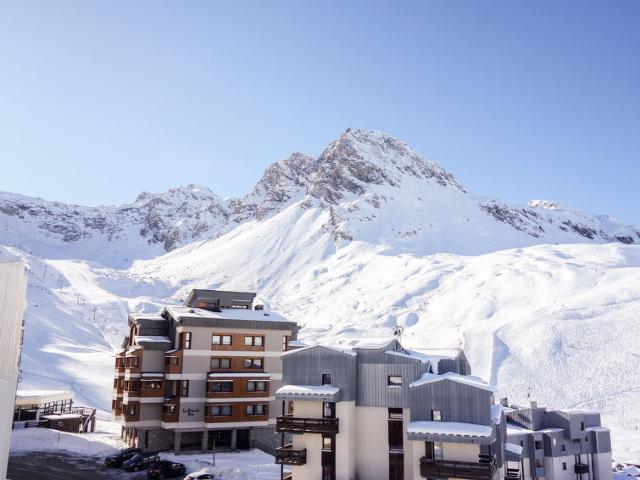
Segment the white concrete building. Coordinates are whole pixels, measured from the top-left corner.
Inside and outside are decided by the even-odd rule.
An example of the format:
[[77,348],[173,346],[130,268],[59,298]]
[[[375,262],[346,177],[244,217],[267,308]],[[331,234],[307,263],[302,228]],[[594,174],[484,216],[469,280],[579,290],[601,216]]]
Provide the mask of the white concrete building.
[[0,262],[0,405],[0,479],[6,479],[9,448],[11,439],[12,420],[19,368],[20,349],[22,340],[23,316],[26,305],[26,295],[27,279],[24,264],[20,261]]

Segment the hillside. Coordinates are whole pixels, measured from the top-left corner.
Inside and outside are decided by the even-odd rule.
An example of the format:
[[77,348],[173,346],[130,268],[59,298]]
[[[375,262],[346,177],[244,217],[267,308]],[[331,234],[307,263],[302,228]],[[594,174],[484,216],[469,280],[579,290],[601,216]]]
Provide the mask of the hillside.
[[621,439],[627,427],[640,426],[640,373],[636,367],[639,356],[637,317],[640,311],[640,228],[623,224],[608,216],[590,215],[552,202],[538,201],[519,207],[470,193],[452,175],[396,139],[378,132],[346,131],[316,159],[297,153],[270,166],[252,191],[242,198],[222,200],[205,187],[187,186],[159,194],[141,194],[133,204],[116,207],[79,207],[6,193],[0,198],[0,256],[23,256],[31,269],[23,366],[25,387],[72,387],[81,401],[109,409],[113,353],[126,326],[126,312],[155,310],[167,302],[179,302],[193,286],[257,290],[260,300],[302,324],[301,339],[351,344],[359,338],[386,336],[397,322],[405,326],[404,340],[408,346],[456,346],[462,341],[475,372],[498,386],[499,393],[523,402],[529,389],[537,400],[559,407],[598,408]]

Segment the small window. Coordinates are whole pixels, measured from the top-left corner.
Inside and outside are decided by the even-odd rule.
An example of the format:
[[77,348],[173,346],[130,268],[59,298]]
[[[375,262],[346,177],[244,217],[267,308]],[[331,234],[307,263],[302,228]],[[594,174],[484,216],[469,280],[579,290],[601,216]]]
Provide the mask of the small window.
[[288,349],[289,336],[283,336],[282,339],[282,351],[287,351]]
[[189,380],[182,380],[181,385],[181,396],[184,397],[188,397],[189,395]]
[[331,385],[332,383],[332,375],[329,373],[323,373],[322,376],[322,385]]
[[566,451],[566,447],[563,443],[561,446],[561,451],[564,451],[562,452]]
[[191,349],[191,344],[192,332],[182,332],[183,338],[183,348],[186,349]]
[[164,405],[163,408],[164,413],[169,414],[175,414],[176,408],[176,406],[172,404],[170,405]]
[[400,376],[388,376],[387,379],[387,385],[397,387],[402,386],[402,377]]
[[534,448],[538,450],[543,448],[542,443],[542,441],[538,440],[537,439],[534,443]]
[[331,436],[323,435],[322,440],[322,450],[325,451],[333,451],[333,440],[334,440],[333,436]]
[[580,426],[581,431],[584,431],[585,429],[585,425],[583,421],[582,423],[581,421]]
[[562,462],[562,470],[567,470],[567,466],[566,462]]
[[554,446],[558,443],[557,442],[556,438],[554,438],[552,439],[552,443]]
[[431,417],[432,421],[442,421],[442,419],[441,410],[432,410],[431,413]]

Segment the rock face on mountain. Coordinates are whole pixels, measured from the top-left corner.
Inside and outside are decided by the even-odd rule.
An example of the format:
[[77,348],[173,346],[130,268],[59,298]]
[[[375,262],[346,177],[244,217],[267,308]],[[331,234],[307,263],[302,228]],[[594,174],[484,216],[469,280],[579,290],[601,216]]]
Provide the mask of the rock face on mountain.
[[[199,240],[213,239],[247,221],[262,221],[296,203],[300,209],[318,208],[329,213],[323,228],[339,243],[356,239],[384,243],[394,238],[412,248],[419,244],[432,252],[476,253],[491,250],[491,236],[496,238],[496,248],[542,243],[617,242],[632,244],[640,242],[640,228],[624,225],[610,217],[589,215],[551,202],[537,201],[524,206],[514,206],[468,193],[452,175],[399,140],[380,132],[347,129],[316,158],[297,153],[268,167],[252,191],[242,198],[222,200],[208,188],[190,185],[154,194],[142,192],[134,203],[115,207],[87,207],[53,202],[6,193],[0,194],[0,243],[9,244],[16,243],[36,251],[46,244],[50,246],[73,244],[90,259],[93,252],[113,249],[126,258],[149,258]],[[483,245],[478,249],[456,248],[461,236],[472,245],[476,236]]]

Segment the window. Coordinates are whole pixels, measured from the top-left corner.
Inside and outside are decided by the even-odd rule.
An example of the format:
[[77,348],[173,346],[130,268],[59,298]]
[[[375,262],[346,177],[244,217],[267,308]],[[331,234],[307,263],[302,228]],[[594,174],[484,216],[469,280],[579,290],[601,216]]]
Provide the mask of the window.
[[567,466],[566,462],[562,462],[562,470],[567,470]]
[[245,336],[245,346],[263,346],[264,342],[264,337],[262,336]]
[[388,411],[388,415],[389,419],[398,420],[402,420],[403,418],[403,413],[402,408],[389,408]]
[[322,437],[322,450],[325,451],[333,451],[334,441],[334,436],[324,435]]
[[283,336],[282,339],[282,351],[287,351],[288,349],[289,337],[287,336]]
[[211,409],[211,415],[214,416],[231,416],[232,412],[232,406],[230,405],[220,405],[218,406],[212,406]]
[[246,407],[246,414],[247,416],[251,416],[254,415],[254,405],[252,404],[247,404]]
[[161,389],[162,383],[161,381],[142,381],[142,388],[147,389],[151,389],[156,390]]
[[558,443],[557,442],[556,438],[554,438],[552,439],[552,443],[554,446]]
[[537,439],[534,443],[534,447],[537,451],[538,450],[543,448],[542,441],[538,440]]
[[536,464],[536,468],[542,468],[544,467],[544,463],[542,459],[536,459],[535,464]]
[[431,413],[431,417],[432,421],[442,421],[442,419],[441,410],[432,410]]
[[266,391],[266,382],[264,381],[249,381],[247,385],[247,388],[248,392],[262,392]]
[[256,415],[266,415],[266,405],[264,404],[256,404],[255,409]]
[[138,368],[139,364],[139,358],[137,357],[131,357],[131,367],[134,368]]
[[335,418],[335,403],[331,402],[323,402],[323,418],[326,418],[331,419]]
[[231,364],[231,362],[230,358],[224,358],[212,357],[210,363],[211,369],[229,369]]
[[263,367],[263,363],[262,358],[254,358],[256,359],[245,358],[243,362],[243,367],[246,369],[262,369]]
[[191,343],[192,333],[190,332],[181,332],[182,346],[183,349],[191,349]]
[[231,335],[214,335],[216,334],[212,335],[212,345],[232,345],[232,339]]
[[322,376],[322,385],[331,385],[332,383],[332,375],[329,373],[323,373]]
[[182,380],[181,385],[181,396],[184,397],[188,397],[189,395],[189,380]]
[[564,451],[562,452],[566,451],[566,447],[563,443],[561,446],[561,451]]
[[167,356],[169,357],[165,357],[165,365],[172,365],[177,366],[179,363],[179,357],[177,356]]
[[288,402],[287,400],[287,406],[286,415],[290,415],[290,416],[294,415],[294,401],[289,400]]
[[585,425],[583,421],[582,423],[581,421],[580,426],[581,431],[584,431],[585,429]]
[[128,414],[133,416],[134,415],[136,414],[136,405],[134,404],[132,404],[128,406]]
[[400,376],[388,376],[387,379],[387,385],[390,386],[402,386],[402,377]]
[[211,382],[211,392],[215,392],[226,393],[233,392],[233,381],[213,381],[215,382]]
[[166,414],[175,414],[176,412],[176,405],[170,404],[172,405],[164,405],[163,408],[163,412]]

